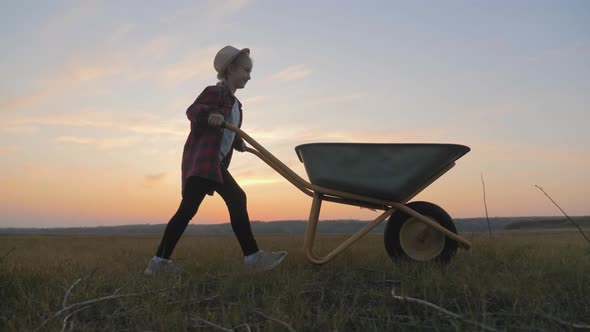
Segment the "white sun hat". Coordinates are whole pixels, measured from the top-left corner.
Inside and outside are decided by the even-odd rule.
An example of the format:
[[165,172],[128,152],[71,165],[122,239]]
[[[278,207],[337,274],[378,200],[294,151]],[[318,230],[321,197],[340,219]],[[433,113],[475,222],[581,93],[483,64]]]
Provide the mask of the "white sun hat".
[[242,53],[249,55],[250,53],[250,49],[246,48],[240,50],[232,46],[229,45],[222,48],[216,55],[214,61],[214,67],[217,72],[217,78],[222,79],[226,71],[229,66],[236,58],[236,57]]

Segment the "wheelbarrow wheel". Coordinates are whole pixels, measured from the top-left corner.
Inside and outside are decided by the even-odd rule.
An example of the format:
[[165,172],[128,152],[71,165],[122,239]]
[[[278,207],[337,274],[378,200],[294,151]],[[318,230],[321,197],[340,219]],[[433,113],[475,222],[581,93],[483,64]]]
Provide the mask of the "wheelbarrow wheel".
[[[444,234],[434,229],[423,222],[407,214],[398,209],[389,219],[384,232],[384,241],[386,250],[388,254],[393,261],[407,260],[422,261],[435,261],[443,263],[448,263],[457,251],[458,245],[456,241],[446,237]],[[450,231],[456,234],[456,228],[451,217],[440,207],[432,203],[421,201],[417,201],[406,204],[406,206],[431,219]]]

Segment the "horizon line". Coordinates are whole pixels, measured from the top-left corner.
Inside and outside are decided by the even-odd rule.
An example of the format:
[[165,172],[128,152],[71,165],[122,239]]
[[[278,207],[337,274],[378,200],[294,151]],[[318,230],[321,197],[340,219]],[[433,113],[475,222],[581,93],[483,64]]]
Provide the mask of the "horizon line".
[[[38,227],[34,226],[28,227],[0,226],[0,230],[17,229],[60,229],[83,228],[100,228],[117,227],[140,226],[150,226],[167,225],[167,223],[138,223],[134,224],[101,225],[83,226],[60,226]],[[477,217],[453,218],[454,221],[458,220],[479,219],[513,219],[536,218],[563,218],[567,220],[566,216],[558,215],[546,216],[538,215],[536,216],[523,216],[501,217],[485,217],[487,216]],[[273,220],[269,221],[255,220],[249,221],[252,223],[270,223],[293,222],[302,222],[307,223],[308,219],[283,219],[281,220]],[[363,223],[370,222],[373,220],[351,219],[324,219],[317,222],[361,222]],[[224,222],[222,223],[189,223],[189,226],[205,226],[226,225],[230,225],[230,222]],[[578,215],[574,216],[568,216],[571,218],[579,218],[590,217],[590,215]]]

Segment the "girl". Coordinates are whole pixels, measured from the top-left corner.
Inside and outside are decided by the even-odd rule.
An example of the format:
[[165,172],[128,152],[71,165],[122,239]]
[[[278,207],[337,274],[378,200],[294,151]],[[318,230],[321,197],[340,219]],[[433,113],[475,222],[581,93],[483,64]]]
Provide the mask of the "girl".
[[243,140],[230,130],[222,129],[222,124],[226,121],[239,127],[242,122],[242,105],[235,95],[236,90],[244,88],[249,80],[253,65],[248,48],[240,50],[232,46],[226,46],[217,53],[214,60],[214,67],[217,72],[217,77],[220,81],[217,85],[206,87],[193,104],[187,109],[186,114],[191,124],[191,130],[184,147],[182,163],[182,200],[177,211],[168,223],[156,254],[149,263],[145,271],[147,275],[163,272],[176,273],[183,272],[169,258],[189,222],[193,218],[205,196],[217,192],[223,199],[228,207],[232,228],[238,240],[244,255],[246,268],[257,270],[270,270],[280,264],[287,254],[286,252],[265,252],[259,249],[252,233],[246,203],[246,195],[228,171],[233,149],[243,152],[246,148]]

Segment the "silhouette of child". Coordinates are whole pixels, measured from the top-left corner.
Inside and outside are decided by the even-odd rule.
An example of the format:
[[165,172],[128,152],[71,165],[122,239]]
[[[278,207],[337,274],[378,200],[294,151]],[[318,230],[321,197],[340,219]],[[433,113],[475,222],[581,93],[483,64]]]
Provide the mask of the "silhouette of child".
[[148,275],[158,273],[179,273],[183,271],[169,259],[175,247],[191,219],[195,216],[200,205],[207,194],[212,195],[216,191],[222,198],[228,207],[232,228],[238,240],[244,255],[246,268],[259,271],[272,269],[279,265],[288,253],[284,252],[266,252],[259,249],[252,233],[247,209],[246,194],[236,182],[228,170],[234,149],[242,152],[246,149],[243,140],[230,130],[222,128],[224,121],[240,127],[242,122],[242,105],[235,95],[236,89],[243,89],[249,80],[253,65],[250,55],[250,50],[246,48],[240,50],[232,46],[226,46],[217,53],[214,60],[214,65],[219,81],[216,85],[206,87],[186,112],[191,124],[191,130],[184,147],[182,162],[182,198],[179,208],[167,225],[155,256],[151,259],[144,273]]

